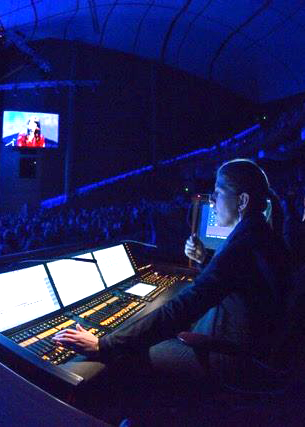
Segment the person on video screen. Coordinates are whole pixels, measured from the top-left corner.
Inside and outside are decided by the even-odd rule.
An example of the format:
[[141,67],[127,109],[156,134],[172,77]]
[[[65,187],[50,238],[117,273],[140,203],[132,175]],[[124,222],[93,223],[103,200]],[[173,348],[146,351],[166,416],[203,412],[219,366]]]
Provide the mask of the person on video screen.
[[17,146],[22,147],[45,147],[45,139],[43,135],[41,133],[41,127],[39,118],[35,116],[33,116],[28,120],[27,125],[27,133],[19,133],[17,140]]

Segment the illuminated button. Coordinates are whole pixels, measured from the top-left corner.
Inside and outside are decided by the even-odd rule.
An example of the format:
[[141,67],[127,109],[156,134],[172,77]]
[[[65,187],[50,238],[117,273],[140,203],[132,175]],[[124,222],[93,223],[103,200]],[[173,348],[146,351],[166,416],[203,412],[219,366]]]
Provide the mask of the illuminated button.
[[79,317],[83,318],[88,316],[96,312],[94,311],[96,310],[91,309],[81,314],[80,315]]
[[104,302],[107,304],[111,304],[119,299],[118,297],[115,297],[111,298],[108,300]]
[[19,346],[25,347],[38,341],[39,340],[35,337],[33,337],[29,339],[18,344],[21,345]]
[[73,320],[69,320],[61,324],[56,326],[56,329],[60,330],[66,328],[71,325],[75,323],[75,321]]
[[54,328],[53,328],[51,329],[50,329],[38,335],[37,334],[37,338],[42,339],[58,332],[58,330]]
[[107,304],[105,303],[103,303],[98,305],[94,307],[92,308],[97,311],[105,307],[106,307]]

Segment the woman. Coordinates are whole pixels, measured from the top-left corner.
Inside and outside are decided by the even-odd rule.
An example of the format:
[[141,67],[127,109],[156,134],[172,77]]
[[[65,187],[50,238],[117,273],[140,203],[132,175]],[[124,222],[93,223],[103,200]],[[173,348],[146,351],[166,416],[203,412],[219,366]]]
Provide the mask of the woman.
[[[178,333],[190,328],[196,322],[192,330],[214,337],[229,340],[253,352],[264,361],[268,358],[270,349],[275,338],[278,324],[283,314],[283,296],[285,292],[285,278],[289,269],[288,259],[282,240],[266,221],[263,214],[267,205],[267,198],[271,199],[273,211],[272,220],[274,227],[280,228],[280,220],[277,200],[269,185],[266,175],[252,160],[236,159],[222,165],[217,172],[215,190],[212,197],[219,226],[234,226],[233,230],[222,246],[190,286],[186,288],[170,301],[144,318],[114,333],[98,339],[79,326],[74,330],[60,331],[55,338],[60,344],[73,345],[79,352],[98,353],[101,360],[107,364],[122,356],[133,357],[139,353],[148,352],[150,362],[156,369],[176,374],[183,373],[197,379],[206,376],[208,372],[221,381],[233,381],[232,372],[250,368],[241,366],[234,357],[210,353],[207,366],[200,363],[192,349],[181,343],[176,337]],[[203,244],[190,238],[186,244],[185,251],[186,255],[200,262],[204,262],[205,254]]]
[[31,116],[27,123],[27,133],[19,133],[17,140],[17,146],[20,147],[45,147],[45,139],[43,135],[41,133],[41,127],[39,117]]

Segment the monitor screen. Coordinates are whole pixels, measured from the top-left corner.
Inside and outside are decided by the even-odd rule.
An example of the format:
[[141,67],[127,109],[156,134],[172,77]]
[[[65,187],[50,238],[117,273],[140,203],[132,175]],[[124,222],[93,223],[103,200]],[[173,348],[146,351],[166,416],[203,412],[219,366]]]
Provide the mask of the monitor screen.
[[115,246],[109,248],[103,249],[93,252],[93,254],[97,262],[107,286],[110,287],[118,283],[135,275],[135,271],[126,252],[125,248],[123,244]]
[[3,116],[2,142],[5,147],[42,148],[58,148],[58,143],[59,114],[31,112],[10,111],[4,111]]
[[[197,234],[199,238],[204,244],[207,249],[217,250],[232,231],[234,227],[222,227],[217,224],[217,216],[214,210],[214,205],[207,200],[200,201],[200,206],[198,218]],[[271,212],[271,204],[270,200],[267,200],[267,208],[264,214],[268,218]]]
[[20,270],[0,274],[0,287],[1,291],[0,306],[0,332],[4,331],[20,325],[48,314],[60,309],[60,306],[52,287],[45,269],[43,265],[36,266]]
[[217,223],[217,217],[215,213],[213,208],[213,204],[207,201],[203,201],[200,206],[198,221],[198,225],[197,234],[199,238],[204,244],[207,249],[211,249],[216,250],[220,246],[230,233],[233,229],[233,227],[220,227]]
[[148,284],[142,283],[138,283],[126,290],[124,291],[126,292],[137,296],[144,297],[157,288],[155,287],[157,286]]
[[[95,263],[79,261],[75,261],[70,259],[63,259],[48,263],[47,265],[63,305],[67,306],[104,290],[104,286],[102,280]],[[93,260],[91,253],[87,253],[73,258],[84,258]]]

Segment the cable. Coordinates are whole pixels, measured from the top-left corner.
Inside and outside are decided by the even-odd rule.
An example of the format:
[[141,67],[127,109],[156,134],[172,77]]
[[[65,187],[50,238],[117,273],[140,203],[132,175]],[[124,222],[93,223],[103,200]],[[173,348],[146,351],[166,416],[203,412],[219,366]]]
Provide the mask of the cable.
[[25,63],[24,63],[20,65],[14,69],[10,71],[6,74],[4,76],[0,77],[0,82],[4,80],[17,72],[29,65],[31,64]]
[[231,39],[245,27],[254,19],[269,7],[269,6],[272,2],[272,0],[266,0],[263,4],[263,5],[258,8],[256,12],[255,12],[242,23],[225,38],[215,53],[213,58],[212,59],[209,67],[208,78],[210,81],[212,78],[213,70],[215,62],[216,62],[220,55],[222,51]]
[[187,226],[188,225],[191,229],[192,225],[192,213],[193,203],[189,203],[188,209],[186,217]]
[[244,49],[246,50],[254,46],[258,43],[259,43],[263,40],[264,40],[277,30],[278,28],[282,28],[284,23],[291,19],[298,11],[302,9],[305,4],[305,1],[303,0],[297,8],[292,12],[288,15],[281,21],[272,28],[262,37],[253,41],[250,45],[249,45]]
[[192,1],[193,0],[186,0],[185,4],[182,7],[175,16],[171,22],[166,34],[164,38],[163,44],[161,49],[161,53],[160,58],[161,56],[161,62],[164,63],[165,61],[165,55],[169,40],[173,31],[174,27],[178,21],[181,16],[186,12],[190,5]]
[[138,41],[139,36],[144,20],[148,14],[150,10],[155,4],[155,1],[157,0],[153,0],[148,6],[146,10],[142,16],[142,17],[139,23],[135,38],[133,45],[133,52],[135,52]]
[[31,0],[31,6],[32,6],[35,18],[34,25],[31,36],[29,37],[29,41],[32,40],[36,32],[38,25],[38,15],[36,5],[34,0]]
[[71,23],[74,19],[78,13],[79,9],[79,0],[76,0],[76,6],[73,13],[67,23],[65,27],[65,29],[63,35],[63,40],[66,40],[67,34],[68,29]]
[[196,21],[206,10],[211,4],[214,0],[208,0],[206,4],[201,11],[197,13],[193,19],[189,24],[187,29],[179,45],[177,52],[177,58],[175,64],[178,65],[179,63],[179,59],[181,50],[184,43],[191,29],[191,28]]
[[99,22],[97,12],[96,10],[97,8],[95,1],[96,0],[88,0],[91,15],[93,31],[98,34],[99,34]]
[[118,0],[115,0],[115,1],[107,14],[102,27],[101,32],[99,44],[102,45],[106,29],[109,19],[113,11],[117,5],[118,4]]

